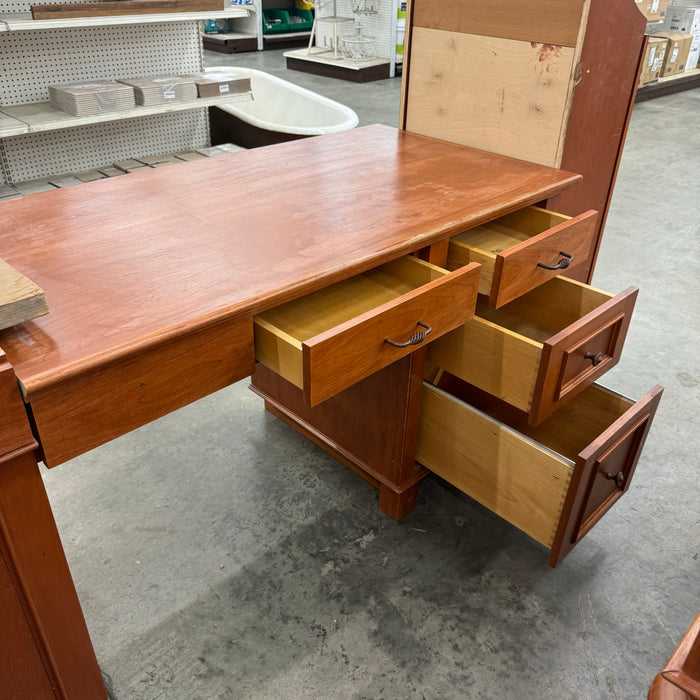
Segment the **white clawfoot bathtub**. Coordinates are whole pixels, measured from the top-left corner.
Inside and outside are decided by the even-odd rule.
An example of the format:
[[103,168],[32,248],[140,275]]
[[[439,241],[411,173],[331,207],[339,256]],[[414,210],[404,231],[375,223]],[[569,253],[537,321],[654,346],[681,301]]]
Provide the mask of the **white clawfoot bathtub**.
[[346,106],[272,75],[252,68],[220,66],[208,68],[207,72],[219,72],[251,79],[253,100],[229,104],[224,103],[210,109],[210,124],[212,132],[212,143],[232,142],[249,148],[311,136],[347,130],[356,127],[358,123],[357,113]]

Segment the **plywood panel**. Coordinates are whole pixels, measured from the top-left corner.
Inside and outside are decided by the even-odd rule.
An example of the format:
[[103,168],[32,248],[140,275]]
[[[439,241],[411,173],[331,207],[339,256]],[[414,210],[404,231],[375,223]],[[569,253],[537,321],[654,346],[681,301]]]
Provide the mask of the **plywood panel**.
[[410,84],[407,89],[405,126],[406,130],[495,152],[554,167],[560,164],[573,87],[572,76],[576,52],[573,48],[414,27],[411,40]]
[[587,0],[507,0],[490,0],[486,2],[474,0],[417,0],[414,5],[413,23],[415,27],[420,27],[535,42],[560,46],[575,47]]

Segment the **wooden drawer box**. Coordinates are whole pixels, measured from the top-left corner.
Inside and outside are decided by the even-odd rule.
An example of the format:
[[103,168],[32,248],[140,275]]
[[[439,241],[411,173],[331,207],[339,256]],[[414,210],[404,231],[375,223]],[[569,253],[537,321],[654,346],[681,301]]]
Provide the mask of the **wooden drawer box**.
[[538,427],[529,426],[523,416],[506,404],[446,373],[439,382],[441,388],[425,383],[417,451],[417,461],[425,466],[550,549],[549,563],[553,567],[566,555],[628,488],[663,389],[658,385],[636,403],[597,385],[588,388]]
[[482,263],[482,274],[479,292],[488,296],[490,306],[498,308],[559,274],[573,263],[577,264],[592,260],[595,245],[597,213],[592,210],[574,218],[535,207],[529,207],[460,234],[450,240],[447,268],[452,270],[472,262]]
[[254,317],[256,359],[304,391],[305,399],[310,406],[314,406],[410,353],[419,345],[429,342],[464,323],[473,316],[479,278],[479,265],[474,264],[451,273],[410,255],[260,314]]
[[563,277],[556,277],[499,309],[491,309],[486,298],[479,294],[476,313],[472,320],[430,346],[429,362],[501,399],[527,413],[531,423],[535,426],[576,395],[619,361],[638,290],[632,287],[615,296]]

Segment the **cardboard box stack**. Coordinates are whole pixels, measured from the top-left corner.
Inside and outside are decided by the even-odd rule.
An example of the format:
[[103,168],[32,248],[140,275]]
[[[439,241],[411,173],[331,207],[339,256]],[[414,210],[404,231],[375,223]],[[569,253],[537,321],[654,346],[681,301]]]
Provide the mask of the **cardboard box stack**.
[[640,85],[644,85],[656,81],[660,76],[663,67],[668,41],[665,37],[655,36],[649,36],[640,78]]
[[692,35],[691,45],[686,62],[685,70],[691,70],[697,67],[700,56],[700,1],[694,6],[689,6],[685,3],[675,3],[669,8],[664,28],[669,31]]
[[126,110],[135,107],[135,99],[133,87],[112,81],[104,80],[68,85],[53,85],[48,87],[50,99],[50,103],[52,107],[78,117],[99,115],[105,113]]
[[197,99],[197,88],[193,79],[180,76],[156,76],[154,77],[147,77],[120,79],[119,82],[132,86],[135,91],[136,103],[145,106],[149,106],[180,102],[189,102]]
[[635,0],[640,11],[644,14],[647,19],[647,22],[653,22],[665,20],[668,6],[670,0]]
[[656,36],[665,38],[668,40],[664,62],[660,77],[667,77],[679,74],[685,71],[693,39],[693,35],[677,32],[662,32],[655,35]]

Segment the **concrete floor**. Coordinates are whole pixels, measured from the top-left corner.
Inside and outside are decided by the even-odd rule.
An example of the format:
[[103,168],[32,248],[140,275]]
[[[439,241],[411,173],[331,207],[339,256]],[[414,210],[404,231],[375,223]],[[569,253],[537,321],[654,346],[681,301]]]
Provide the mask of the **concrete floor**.
[[[690,125],[700,111],[700,89],[639,104],[635,109],[594,284],[615,293],[634,283],[641,291],[621,364],[605,376],[605,384],[636,399],[658,382],[667,388],[630,491],[555,571],[547,567],[545,549],[436,477],[423,482],[418,508],[400,524],[380,514],[374,489],[263,410],[262,402],[242,382],[45,474],[45,479],[95,647],[113,697],[122,700],[428,699],[473,698],[616,700],[641,698],[700,608],[700,494],[698,474],[700,255],[700,133]],[[350,105],[362,121],[398,124],[399,79],[359,85],[285,71],[280,51],[229,56],[206,54],[208,65],[245,64],[263,68]],[[231,184],[231,197],[245,197],[245,179]]]

